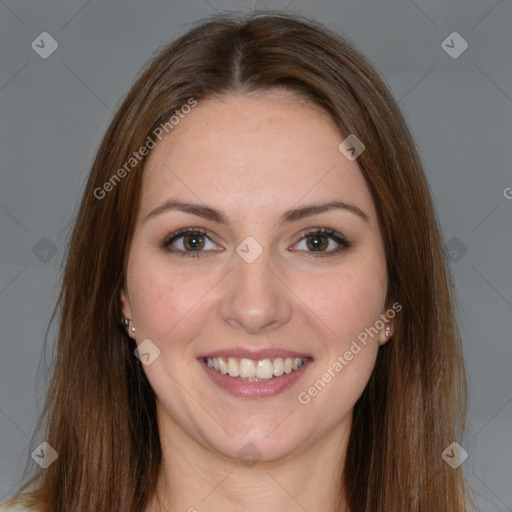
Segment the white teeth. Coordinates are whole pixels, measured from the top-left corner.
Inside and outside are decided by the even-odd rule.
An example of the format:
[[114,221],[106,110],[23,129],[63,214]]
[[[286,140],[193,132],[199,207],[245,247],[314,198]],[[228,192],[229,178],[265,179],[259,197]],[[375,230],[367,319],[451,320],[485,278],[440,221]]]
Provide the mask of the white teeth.
[[256,377],[263,379],[268,379],[273,377],[273,367],[271,362],[268,358],[263,360],[259,360],[257,363],[256,368]]
[[281,376],[284,372],[284,363],[282,358],[277,358],[274,360],[273,367],[273,375],[276,376]]
[[228,364],[226,364],[222,358],[218,358],[218,362],[220,371],[223,375],[224,374],[228,373],[229,369]]
[[247,359],[242,358],[240,361],[240,377],[243,378],[251,378],[256,376],[256,373],[255,364],[253,360]]
[[226,358],[218,357],[213,358],[206,358],[206,362],[207,366],[222,374],[228,374],[232,377],[237,377],[249,381],[253,381],[268,380],[272,378],[281,376],[285,373],[288,374],[302,367],[308,358],[283,358],[279,357],[272,360],[268,358],[256,361],[242,357],[238,363],[237,358],[229,357],[225,363]]
[[[228,372],[231,377],[237,377],[240,375],[238,362],[234,359],[230,357],[229,359],[228,357]],[[207,358],[207,361],[211,359]]]

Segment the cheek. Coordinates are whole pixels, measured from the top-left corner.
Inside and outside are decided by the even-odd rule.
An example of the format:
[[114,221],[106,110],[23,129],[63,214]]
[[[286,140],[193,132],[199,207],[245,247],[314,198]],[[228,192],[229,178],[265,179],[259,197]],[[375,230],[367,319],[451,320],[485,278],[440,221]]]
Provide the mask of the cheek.
[[306,421],[313,429],[318,417],[322,417],[325,429],[336,424],[350,412],[366,387],[375,363],[379,347],[378,338],[371,329],[383,311],[386,296],[387,284],[386,275],[383,268],[374,267],[373,271],[368,268],[351,267],[350,271],[341,271],[324,278],[314,280],[315,285],[302,288],[305,303],[314,305],[311,309],[317,318],[315,327],[322,332],[322,346],[319,350],[319,359],[310,377],[304,384],[297,397],[298,403],[309,408]]
[[[175,272],[171,272],[168,267],[146,257],[134,255],[128,271],[130,278],[128,283],[133,314],[138,333],[142,336],[163,341],[174,334],[183,319],[188,315],[193,314],[194,308],[201,300],[208,288],[208,283],[201,279],[187,279]],[[195,324],[190,324],[188,328],[193,328]]]
[[297,294],[310,309],[318,319],[321,327],[326,333],[325,339],[338,347],[354,338],[367,327],[374,325],[384,307],[387,287],[387,281],[384,269],[376,265],[373,270],[363,266],[342,270],[323,276],[315,276],[297,283]]

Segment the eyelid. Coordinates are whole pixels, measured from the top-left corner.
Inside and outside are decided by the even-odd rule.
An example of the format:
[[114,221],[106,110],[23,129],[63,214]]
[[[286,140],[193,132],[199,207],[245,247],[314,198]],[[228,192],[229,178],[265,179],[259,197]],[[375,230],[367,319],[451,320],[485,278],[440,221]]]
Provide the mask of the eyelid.
[[177,240],[190,233],[199,233],[209,239],[213,243],[218,244],[212,240],[212,236],[208,232],[206,229],[200,228],[184,228],[174,232],[169,235],[165,237],[161,245],[165,249],[170,252],[183,254],[188,255],[200,254],[201,252],[205,253],[209,251],[183,251],[180,249],[169,249],[169,246]]
[[299,241],[293,245],[297,245],[310,235],[319,234],[335,241],[339,246],[333,250],[327,251],[305,251],[307,255],[311,255],[314,257],[324,257],[337,255],[349,248],[353,245],[344,235],[333,229],[322,227],[318,227],[314,228],[308,228],[299,234]]
[[318,227],[308,228],[300,232],[297,236],[299,236],[301,240],[308,235],[320,233],[320,234],[332,236],[333,238],[337,238],[341,241],[348,244],[350,243],[346,237],[341,233],[333,229],[321,226],[323,227]]

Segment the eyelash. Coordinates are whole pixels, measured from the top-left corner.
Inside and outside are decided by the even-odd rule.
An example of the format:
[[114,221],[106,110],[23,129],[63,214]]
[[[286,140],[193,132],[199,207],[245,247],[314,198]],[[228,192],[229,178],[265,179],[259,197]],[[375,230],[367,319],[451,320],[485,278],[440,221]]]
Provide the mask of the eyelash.
[[[309,236],[318,234],[326,236],[339,244],[339,247],[334,250],[327,252],[323,252],[307,251],[315,257],[322,257],[333,256],[338,254],[353,245],[340,234],[328,228],[316,228],[303,233],[299,241],[301,241]],[[177,254],[183,257],[199,257],[203,251],[185,251],[178,249],[171,248],[171,244],[180,238],[187,234],[200,234],[209,238],[207,232],[200,228],[184,228],[168,236],[162,243],[162,248],[172,253]]]

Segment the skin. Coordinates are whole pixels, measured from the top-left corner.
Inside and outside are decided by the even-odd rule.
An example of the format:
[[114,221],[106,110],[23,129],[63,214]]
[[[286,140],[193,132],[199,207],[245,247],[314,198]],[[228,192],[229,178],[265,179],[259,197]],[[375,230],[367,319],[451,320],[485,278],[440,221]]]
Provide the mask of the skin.
[[[144,369],[157,396],[157,412],[163,455],[163,468],[158,486],[163,511],[259,511],[263,509],[289,511],[334,511],[354,405],[366,386],[380,345],[388,341],[383,328],[306,406],[298,402],[297,394],[306,390],[349,349],[353,340],[386,312],[387,277],[385,256],[374,203],[356,161],[349,161],[337,148],[344,137],[326,114],[281,90],[254,95],[238,94],[201,101],[149,155],[144,172],[140,207],[128,258],[125,286],[121,294],[123,314],[133,322],[137,344],[148,338],[160,349],[160,356]],[[273,398],[248,399],[233,396],[212,383],[197,358],[211,350],[231,347],[288,349],[312,355],[314,361],[297,383]],[[162,247],[163,241],[177,230],[189,227],[207,230],[200,257],[183,257]],[[207,205],[222,210],[232,223],[228,226],[181,211],[167,211],[144,220],[152,210],[170,198]],[[339,200],[359,207],[368,217],[368,221],[347,210],[332,210],[288,224],[276,224],[280,215],[290,208]],[[353,244],[338,254],[320,257],[303,233],[310,228],[331,228]],[[236,247],[249,235],[262,247],[263,253],[250,265],[236,253]],[[236,454],[250,441],[262,455],[256,464],[248,468]],[[173,248],[191,253],[190,236],[174,241]],[[334,239],[319,237],[325,254],[340,246]],[[146,510],[160,510],[155,499]]]

